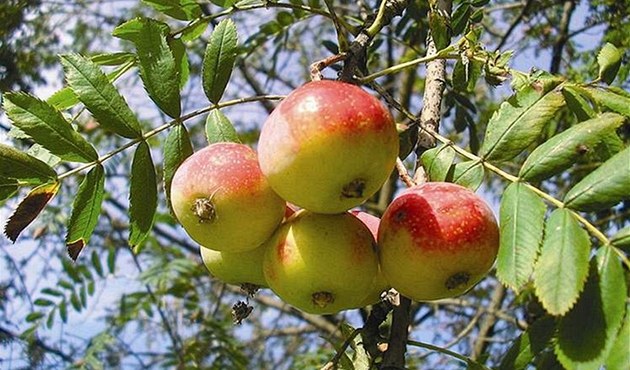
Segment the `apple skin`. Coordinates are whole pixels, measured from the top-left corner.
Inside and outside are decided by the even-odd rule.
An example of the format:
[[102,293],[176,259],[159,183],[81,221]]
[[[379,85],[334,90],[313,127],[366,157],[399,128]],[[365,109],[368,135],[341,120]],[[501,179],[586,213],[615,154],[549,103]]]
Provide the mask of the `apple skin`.
[[[358,308],[378,303],[381,299],[382,293],[390,288],[390,285],[383,274],[379,262],[379,267],[377,275],[374,278],[370,292],[367,297],[359,304]],[[369,213],[362,211],[353,210],[349,212],[352,214],[364,223],[368,228],[376,241],[378,237],[378,231],[380,223],[380,218]]]
[[263,264],[264,275],[269,286],[282,300],[303,311],[315,314],[330,314],[356,307],[366,298],[378,269],[378,260],[373,237],[368,229],[360,220],[348,213],[330,215],[318,214],[301,209],[281,226],[267,243]]
[[182,163],[174,175],[171,187],[171,202],[176,217],[191,238],[204,247],[220,251],[239,252],[255,249],[270,237],[282,220],[285,212],[285,202],[270,187],[259,168],[256,153],[246,145],[233,143],[215,143],[193,154]]
[[489,272],[495,260],[499,245],[499,231],[496,220],[489,206],[477,195],[464,187],[450,183],[431,182],[405,189],[388,207],[381,220],[378,239],[381,267],[386,278],[392,286],[402,294],[416,301],[428,301],[457,296],[464,293],[471,288]]
[[399,147],[399,140],[394,121],[386,107],[376,98],[357,86],[339,81],[322,80],[310,82],[295,90],[279,104],[264,123],[259,140],[258,149],[260,165],[271,186],[281,197],[298,206],[319,213],[341,213],[362,203],[379,189],[389,176],[394,167]]
[[212,275],[223,282],[235,285],[251,284],[260,287],[268,287],[264,276],[262,266],[265,249],[261,246],[245,252],[221,252],[202,247],[200,250],[201,256],[205,266]]

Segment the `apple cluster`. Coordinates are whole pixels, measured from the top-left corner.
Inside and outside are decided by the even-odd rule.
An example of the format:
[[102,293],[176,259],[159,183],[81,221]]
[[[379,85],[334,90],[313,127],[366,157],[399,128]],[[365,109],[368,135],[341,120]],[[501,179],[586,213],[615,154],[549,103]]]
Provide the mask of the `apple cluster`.
[[374,195],[392,173],[399,150],[398,134],[391,114],[380,101],[359,87],[348,83],[324,80],[307,83],[287,96],[268,117],[262,128],[256,152],[246,145],[226,142],[212,144],[189,157],[176,171],[171,186],[171,201],[175,215],[191,238],[201,245],[202,259],[211,273],[223,282],[251,287],[268,287],[288,304],[310,313],[327,314],[377,303],[383,291],[391,287],[415,300],[426,301],[462,294],[480,280],[492,266],[498,249],[498,227],[489,207],[470,190],[451,183],[428,183],[407,189],[388,206],[381,219],[364,212],[352,210]]

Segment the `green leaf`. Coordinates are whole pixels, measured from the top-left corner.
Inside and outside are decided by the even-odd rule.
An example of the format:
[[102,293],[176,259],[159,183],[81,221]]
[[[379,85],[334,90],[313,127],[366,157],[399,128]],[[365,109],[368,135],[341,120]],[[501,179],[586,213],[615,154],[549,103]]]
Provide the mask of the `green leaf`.
[[67,303],[65,299],[59,304],[59,315],[61,319],[64,323],[67,323],[68,316],[67,307]]
[[610,240],[611,244],[617,247],[622,247],[626,248],[630,247],[630,226],[627,226],[621,230],[616,233]]
[[55,303],[47,299],[42,298],[38,298],[32,303],[36,306],[53,306],[54,304]]
[[467,60],[463,63],[462,59],[458,59],[454,67],[453,74],[453,86],[456,90],[470,92],[474,90],[477,81],[481,74],[483,64],[479,62],[471,60]]
[[541,253],[534,271],[534,285],[536,293],[546,311],[553,315],[564,315],[575,303],[584,286],[588,273],[588,262],[590,250],[590,240],[588,234],[583,230],[570,212],[565,209],[556,209],[550,216],[546,223],[545,232]]
[[45,101],[57,109],[64,110],[74,106],[79,103],[79,99],[72,89],[66,86],[56,92]]
[[470,2],[464,2],[454,11],[451,22],[452,25],[453,35],[459,35],[464,31],[469,19],[473,9],[472,8]]
[[488,160],[501,161],[509,161],[530,145],[535,142],[542,132],[545,125],[565,103],[561,93],[555,90],[548,90],[553,84],[546,88],[535,82],[526,86],[506,101],[502,103],[498,111],[494,113],[489,121],[483,143],[480,150],[480,155]]
[[70,298],[70,302],[75,311],[80,312],[81,310],[82,309],[80,300],[78,295],[73,291]]
[[64,295],[63,292],[60,291],[55,289],[49,288],[45,288],[43,289],[42,290],[42,294],[50,295],[51,296],[61,297]]
[[188,57],[186,53],[186,49],[181,39],[169,39],[169,45],[173,51],[175,62],[179,69],[180,82],[179,86],[181,90],[186,84],[189,78],[190,74],[190,69]]
[[57,173],[47,164],[25,153],[7,145],[0,144],[0,178],[21,180],[29,183],[38,184],[57,180]]
[[60,57],[65,69],[67,82],[101,126],[126,138],[137,138],[141,136],[141,130],[139,122],[123,98],[101,70],[92,62],[77,54],[67,54]]
[[562,93],[566,103],[572,113],[573,112],[575,114],[579,121],[584,121],[595,117],[597,113],[593,109],[590,104],[577,89],[570,85],[562,87]]
[[627,310],[622,328],[621,328],[610,352],[609,356],[606,361],[606,370],[626,370],[627,366],[630,362],[630,351],[627,350],[630,348],[630,310]]
[[[126,22],[116,27],[113,32],[112,35],[119,38],[134,42],[134,43],[141,37],[140,34],[142,30],[145,26],[147,20],[143,18],[137,17]],[[161,22],[153,21],[159,29],[159,32],[165,34],[169,34],[170,30],[169,26],[165,23]]]
[[5,235],[13,242],[15,242],[21,233],[41,212],[52,198],[55,196],[59,189],[60,183],[56,182],[50,184],[44,184],[37,187],[30,191],[28,195],[21,201],[17,208],[7,221],[4,230]]
[[421,156],[421,162],[431,182],[432,181],[444,181],[446,178],[455,157],[455,152],[449,145],[443,145],[442,146],[430,149],[424,152]]
[[624,272],[620,262],[610,247],[601,247],[598,252],[596,258],[591,267],[591,274],[583,292],[575,306],[560,322],[558,340],[555,350],[558,358],[565,367],[578,370],[599,369],[606,359],[612,348],[623,319],[625,308],[625,298],[626,288]]
[[104,272],[102,264],[100,258],[98,254],[95,250],[93,250],[91,256],[91,262],[94,268],[97,273],[101,278],[104,277]]
[[132,53],[126,52],[117,52],[115,53],[108,53],[98,54],[91,57],[90,60],[96,64],[100,65],[109,66],[116,66],[131,62],[133,62],[136,56]]
[[148,144],[143,141],[138,146],[133,157],[131,173],[129,217],[130,217],[130,227],[129,244],[132,246],[137,246],[147,237],[152,227],[157,206],[157,186],[155,170]]
[[603,47],[598,54],[597,59],[599,66],[599,77],[604,83],[611,84],[614,80],[621,65],[621,61],[623,53],[613,45],[611,43],[607,42]]
[[132,40],[135,44],[137,49],[141,79],[150,97],[162,111],[174,118],[180,117],[181,111],[181,107],[179,87],[181,82],[180,69],[182,64],[177,65],[173,50],[167,41],[168,31],[164,33],[164,28],[160,22],[150,19],[141,19],[141,27],[138,32],[138,36]]
[[497,276],[502,283],[517,291],[521,290],[528,281],[533,271],[543,237],[544,221],[546,206],[539,196],[529,189],[525,184],[517,182],[511,184],[504,190],[500,206],[500,246],[497,259]]
[[449,46],[451,39],[451,35],[450,20],[438,11],[433,11],[429,13],[429,25],[432,37],[434,41],[437,51],[441,50]]
[[550,316],[546,316],[537,320],[522,334],[517,338],[504,356],[499,366],[498,370],[521,370],[526,368],[538,354],[548,347],[554,334],[556,326],[555,319]]
[[[32,312],[26,316],[25,321],[29,323],[35,322],[36,321],[40,319],[44,316],[44,313],[40,312]],[[36,301],[37,303],[37,300]]]
[[578,124],[553,137],[535,149],[527,158],[520,171],[519,176],[527,181],[545,179],[562,171],[572,166],[577,160],[581,156],[592,150],[602,139],[607,134],[613,132],[625,121],[624,117],[617,114],[609,113],[604,114]]
[[98,155],[94,147],[90,144],[78,133],[72,127],[62,114],[51,105],[33,96],[23,93],[10,93],[5,95],[5,102],[4,107],[8,116],[16,126],[53,154],[67,161],[82,162],[90,162],[98,159]]
[[0,177],[0,202],[10,198],[18,191],[18,181],[14,179],[10,178],[6,178]]
[[630,198],[630,147],[628,147],[612,157],[595,170],[585,177],[572,188],[569,191],[564,198],[564,202],[567,207],[574,209],[586,211],[591,210],[596,210],[608,208],[618,203],[622,200]]
[[598,104],[627,117],[630,117],[630,97],[619,94],[613,90],[604,88],[588,87],[580,90],[583,91],[593,99]]
[[202,15],[201,7],[197,4],[195,0],[141,0],[145,3],[156,9],[156,10],[179,20],[191,20]]
[[193,153],[193,149],[186,126],[180,124],[173,127],[165,140],[164,147],[163,173],[164,187],[166,194],[167,202],[170,208],[170,188],[174,174],[183,161]]
[[474,161],[468,161],[454,164],[449,171],[446,181],[455,183],[468,188],[474,191],[476,191],[483,182],[484,174],[484,167],[480,162]]
[[193,41],[197,39],[204,33],[208,26],[209,22],[208,20],[199,19],[195,21],[184,30],[181,35],[181,40],[184,42],[188,42]]
[[99,164],[89,171],[80,185],[72,206],[72,213],[68,225],[68,229],[66,237],[66,244],[70,257],[75,261],[82,250],[89,240],[100,216],[101,206],[104,194],[104,183],[105,179],[103,166]]
[[240,143],[236,130],[228,118],[218,109],[210,111],[207,118],[205,128],[207,140],[211,144],[221,142],[231,142]]
[[229,19],[220,22],[213,31],[209,42],[205,52],[202,69],[202,83],[204,91],[209,100],[215,104],[219,102],[224,92],[233,70],[237,52],[237,31],[234,22]]

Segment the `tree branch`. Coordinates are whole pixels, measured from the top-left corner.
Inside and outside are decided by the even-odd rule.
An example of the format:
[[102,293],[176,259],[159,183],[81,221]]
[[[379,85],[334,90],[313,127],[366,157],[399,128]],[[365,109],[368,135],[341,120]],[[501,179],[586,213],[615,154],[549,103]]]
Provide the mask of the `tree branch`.
[[[486,315],[481,322],[478,334],[473,347],[471,355],[471,359],[478,360],[483,353],[485,353],[488,345],[486,338],[493,333],[497,318],[495,315]],[[490,304],[489,309],[495,311],[499,309],[505,296],[505,289],[501,283],[497,283],[493,291]]]
[[560,63],[561,65],[563,51],[566,44],[569,39],[569,28],[570,22],[575,6],[574,0],[565,0],[563,7],[563,11],[559,27],[559,33],[553,46],[552,57],[550,67],[550,71],[553,75],[560,71]]
[[393,317],[389,340],[388,346],[384,356],[382,370],[404,369],[405,365],[405,358],[406,348],[410,318],[410,308],[411,302],[409,298],[400,295],[400,300],[399,305],[393,307]]

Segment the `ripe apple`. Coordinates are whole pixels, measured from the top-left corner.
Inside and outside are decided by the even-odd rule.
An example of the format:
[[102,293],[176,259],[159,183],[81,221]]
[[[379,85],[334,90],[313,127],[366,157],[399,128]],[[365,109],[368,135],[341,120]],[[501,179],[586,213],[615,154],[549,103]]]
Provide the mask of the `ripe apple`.
[[258,145],[258,150],[260,165],[271,186],[281,197],[298,206],[319,213],[340,213],[360,204],[375,193],[387,179],[395,164],[399,146],[399,141],[394,121],[388,110],[379,100],[357,86],[343,82],[324,80],[307,83],[289,94],[270,115],[263,126]]
[[[368,295],[357,307],[363,307],[378,303],[381,299],[381,294],[390,288],[390,286],[382,272],[379,264],[378,272],[374,278],[373,282]],[[377,239],[380,220],[381,219],[369,213],[362,211],[353,211],[349,212],[354,215],[366,225],[372,234],[375,240]]]
[[268,239],[283,219],[286,203],[270,187],[260,170],[255,152],[246,145],[233,143],[215,143],[193,154],[182,163],[174,175],[171,187],[171,201],[175,215],[188,234],[203,247],[220,251],[241,252],[254,249]]
[[267,285],[263,272],[262,265],[265,252],[264,246],[260,246],[255,249],[243,252],[221,252],[201,247],[201,256],[205,266],[214,277],[226,283],[235,285],[248,286],[266,287]]
[[304,210],[300,210],[280,227],[267,243],[263,264],[264,275],[269,286],[281,299],[297,308],[306,312],[318,314],[330,314],[346,309],[357,307],[366,298],[378,269],[378,261],[373,237],[365,225],[355,217],[348,213],[331,215],[319,214]]
[[402,294],[416,301],[425,301],[457,296],[467,291],[486,275],[492,266],[496,257],[499,245],[499,230],[494,216],[488,205],[477,195],[464,187],[450,183],[431,182],[405,189],[388,207],[382,217],[378,237],[381,267],[389,283]]

